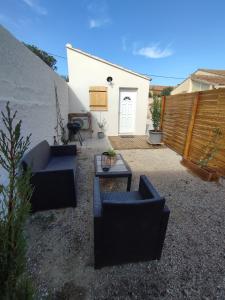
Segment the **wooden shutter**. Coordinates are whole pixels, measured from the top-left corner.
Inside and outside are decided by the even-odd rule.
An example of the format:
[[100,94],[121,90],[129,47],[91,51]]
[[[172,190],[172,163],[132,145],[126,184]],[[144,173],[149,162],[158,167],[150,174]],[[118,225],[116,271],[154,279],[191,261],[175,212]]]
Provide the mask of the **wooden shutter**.
[[107,87],[101,86],[94,86],[89,88],[90,100],[90,110],[95,111],[103,111],[108,110],[108,106],[107,91]]

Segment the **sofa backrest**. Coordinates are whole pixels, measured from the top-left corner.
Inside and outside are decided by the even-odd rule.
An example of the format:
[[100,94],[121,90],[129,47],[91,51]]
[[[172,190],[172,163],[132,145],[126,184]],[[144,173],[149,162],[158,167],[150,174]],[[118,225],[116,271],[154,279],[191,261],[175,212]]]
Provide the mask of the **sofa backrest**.
[[45,140],[38,144],[28,152],[25,155],[22,160],[22,164],[24,169],[31,168],[32,172],[41,170],[45,168],[50,158],[50,147],[47,141]]

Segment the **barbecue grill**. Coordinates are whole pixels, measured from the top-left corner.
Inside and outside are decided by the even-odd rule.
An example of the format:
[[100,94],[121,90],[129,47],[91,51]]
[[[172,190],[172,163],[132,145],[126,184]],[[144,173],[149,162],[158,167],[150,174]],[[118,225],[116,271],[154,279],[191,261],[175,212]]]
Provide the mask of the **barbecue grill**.
[[72,137],[77,135],[79,141],[81,146],[82,146],[83,139],[81,135],[80,130],[82,125],[78,122],[68,122],[67,127],[69,131],[69,140],[72,140]]

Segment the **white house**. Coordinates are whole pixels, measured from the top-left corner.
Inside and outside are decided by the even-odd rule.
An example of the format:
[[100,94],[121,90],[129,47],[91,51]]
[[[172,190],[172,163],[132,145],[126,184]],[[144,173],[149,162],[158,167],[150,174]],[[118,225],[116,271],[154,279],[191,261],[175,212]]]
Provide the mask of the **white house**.
[[70,44],[66,44],[67,52],[69,83],[69,109],[70,113],[82,113],[91,111],[94,130],[95,134],[98,130],[97,122],[106,121],[105,131],[107,135],[125,135],[129,134],[140,135],[144,135],[146,130],[146,126],[149,86],[149,77],[142,75],[89,54],[74,48]]
[[208,90],[225,87],[225,70],[203,69],[199,69],[182,82],[176,87],[175,87],[171,93],[172,95],[184,93],[189,93],[199,91]]

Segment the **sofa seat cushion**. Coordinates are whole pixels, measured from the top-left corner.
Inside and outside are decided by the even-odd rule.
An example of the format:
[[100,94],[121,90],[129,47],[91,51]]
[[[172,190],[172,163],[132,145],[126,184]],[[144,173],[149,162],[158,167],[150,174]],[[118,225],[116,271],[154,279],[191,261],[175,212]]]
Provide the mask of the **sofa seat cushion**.
[[67,170],[71,169],[72,170],[76,169],[76,157],[72,156],[54,156],[52,157],[51,157],[45,169],[43,170],[48,171],[54,171],[63,170]]

